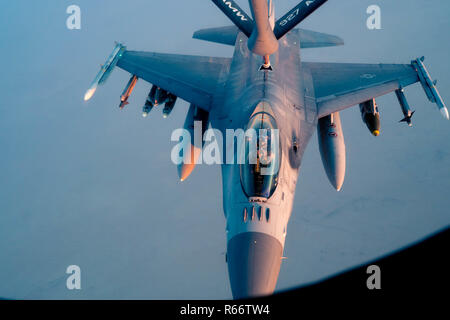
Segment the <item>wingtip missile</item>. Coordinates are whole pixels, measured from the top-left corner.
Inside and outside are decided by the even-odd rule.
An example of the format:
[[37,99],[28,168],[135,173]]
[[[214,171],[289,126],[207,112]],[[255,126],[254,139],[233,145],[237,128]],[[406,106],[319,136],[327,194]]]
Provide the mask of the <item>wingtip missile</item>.
[[97,85],[94,85],[90,87],[86,92],[84,96],[84,101],[87,101],[91,99],[95,92],[97,88]]
[[87,101],[92,98],[92,97],[96,91],[99,84],[104,84],[107,79],[125,50],[126,50],[126,47],[117,42],[111,54],[105,64],[101,66],[100,70],[97,74],[86,93],[85,92],[84,100]]
[[440,109],[440,111],[442,115],[445,119],[449,120],[449,115],[448,111],[446,107],[444,107]]
[[428,71],[423,62],[425,57],[422,57],[413,61],[412,60],[412,65],[416,68],[420,81],[425,92],[430,102],[435,103],[439,109],[441,114],[445,119],[449,120],[449,114],[445,104],[436,86],[437,81],[433,81]]
[[380,135],[381,129],[380,114],[375,99],[372,99],[367,101],[360,104],[360,110],[363,122],[365,123],[368,129],[372,135],[376,137]]

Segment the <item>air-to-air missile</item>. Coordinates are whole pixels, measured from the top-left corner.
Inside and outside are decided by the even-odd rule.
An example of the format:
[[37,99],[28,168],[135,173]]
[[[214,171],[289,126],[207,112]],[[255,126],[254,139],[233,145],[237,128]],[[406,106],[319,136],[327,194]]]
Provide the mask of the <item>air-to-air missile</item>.
[[[180,180],[184,182],[194,169],[202,150],[203,146],[203,137],[206,130],[208,126],[209,116],[208,112],[191,104],[188,111],[184,125],[184,129],[188,131],[190,135],[191,141],[187,142],[187,144],[183,150],[190,149],[190,154],[187,152],[182,154],[183,160],[178,166],[178,172]],[[201,126],[201,128],[196,128],[196,126]],[[196,137],[195,132],[198,132]]]
[[411,118],[415,112],[416,111],[411,111],[411,110],[404,94],[404,90],[403,89],[399,89],[395,91],[395,92],[400,105],[404,116],[405,117],[399,121],[402,122],[406,122],[411,128],[412,124]]
[[319,121],[317,127],[320,152],[324,168],[330,182],[337,191],[340,191],[345,178],[346,162],[346,155],[344,139],[339,113],[337,112],[317,120]]
[[100,70],[94,79],[89,88],[85,94],[84,99],[86,101],[90,99],[94,94],[98,86],[105,83],[112,71],[115,67],[118,61],[123,54],[126,48],[123,44],[117,43],[114,48],[104,65],[102,65]]
[[363,122],[364,122],[369,130],[374,136],[378,136],[380,133],[380,116],[378,108],[375,99],[372,99],[367,101],[360,104],[360,109]]
[[133,75],[130,79],[121,96],[120,95],[120,100],[121,102],[119,106],[120,109],[123,109],[125,105],[129,104],[128,103],[128,99],[136,85],[138,78],[136,75]]
[[419,79],[426,94],[429,100],[437,105],[441,113],[444,118],[449,119],[449,114],[444,102],[438,91],[436,87],[437,81],[433,81],[423,62],[425,58],[421,57],[411,62],[418,72]]

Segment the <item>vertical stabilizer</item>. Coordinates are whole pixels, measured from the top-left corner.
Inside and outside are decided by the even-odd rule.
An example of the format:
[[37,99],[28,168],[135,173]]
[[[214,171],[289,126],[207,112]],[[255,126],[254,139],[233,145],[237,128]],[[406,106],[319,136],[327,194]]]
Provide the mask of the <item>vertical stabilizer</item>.
[[287,33],[295,27],[326,2],[328,0],[302,0],[297,6],[292,9],[282,17],[277,20],[274,31],[276,38],[279,39],[283,37]]
[[324,4],[328,0],[303,0],[296,6],[279,19],[275,21],[275,13],[273,0],[249,0],[249,3],[253,19],[244,12],[237,4],[234,0],[211,0],[238,28],[242,32],[249,38],[248,44],[249,50],[258,55],[263,56],[267,64],[270,55],[278,51],[279,45],[278,40],[294,28],[311,14]]
[[253,29],[253,21],[245,12],[245,11],[240,8],[234,0],[210,0],[239,28],[248,38],[251,34]]

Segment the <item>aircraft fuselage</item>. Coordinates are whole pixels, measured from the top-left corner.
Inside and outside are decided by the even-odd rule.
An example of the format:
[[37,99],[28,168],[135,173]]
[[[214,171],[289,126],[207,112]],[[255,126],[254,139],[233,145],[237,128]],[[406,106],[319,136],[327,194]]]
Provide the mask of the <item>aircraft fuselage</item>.
[[294,34],[289,34],[280,40],[279,50],[271,56],[272,71],[259,70],[262,63],[262,57],[248,51],[246,35],[240,34],[237,38],[235,51],[227,78],[223,79],[223,90],[215,99],[210,119],[212,127],[221,131],[225,138],[227,129],[246,129],[252,115],[262,102],[270,107],[278,128],[281,154],[275,190],[267,199],[259,197],[249,197],[244,190],[241,178],[241,168],[239,164],[223,164],[222,168],[224,213],[227,221],[227,260],[233,296],[237,298],[270,294],[274,291],[282,259],[288,221],[291,214],[301,159],[307,144],[317,125],[317,115],[312,80],[301,70],[299,38]]

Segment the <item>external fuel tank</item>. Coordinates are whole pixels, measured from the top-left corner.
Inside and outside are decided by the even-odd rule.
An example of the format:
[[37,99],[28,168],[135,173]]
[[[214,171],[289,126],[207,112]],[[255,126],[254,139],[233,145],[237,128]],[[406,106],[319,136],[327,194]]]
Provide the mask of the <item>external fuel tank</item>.
[[339,113],[334,113],[318,120],[318,126],[317,124],[319,147],[324,168],[331,184],[339,192],[344,182],[346,166],[346,155],[344,138]]

